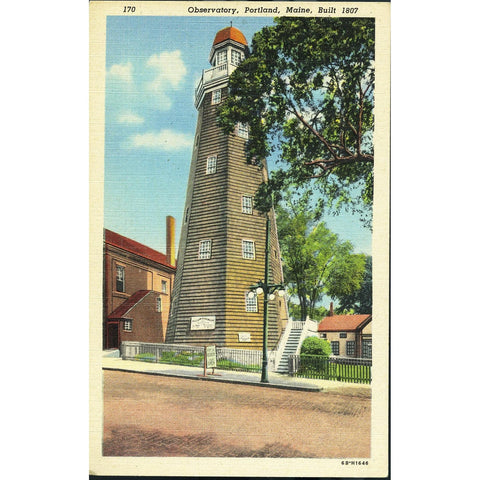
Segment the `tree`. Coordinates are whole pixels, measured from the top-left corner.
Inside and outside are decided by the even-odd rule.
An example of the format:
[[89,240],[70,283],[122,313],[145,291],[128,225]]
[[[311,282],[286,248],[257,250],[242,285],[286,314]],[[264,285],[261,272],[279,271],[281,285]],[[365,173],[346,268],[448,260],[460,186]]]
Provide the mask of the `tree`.
[[365,262],[365,255],[353,253],[353,246],[349,241],[341,242],[336,234],[330,231],[323,222],[316,222],[313,215],[310,211],[302,209],[295,210],[293,205],[290,209],[278,207],[277,212],[277,227],[283,262],[285,282],[288,286],[290,293],[297,297],[300,305],[300,320],[305,320],[307,316],[314,317],[317,305],[325,293],[334,298],[351,294],[360,287],[364,272]]
[[219,110],[219,123],[225,133],[232,132],[238,122],[249,123],[250,133],[246,147],[247,161],[260,165],[279,147],[282,167],[271,173],[269,182],[262,184],[256,195],[257,208],[270,203],[271,194],[275,193],[275,202],[279,201],[286,186],[304,186],[316,181],[324,194],[319,201],[319,207],[328,206],[337,211],[343,205],[361,212],[366,223],[370,222],[373,193],[373,163],[374,159],[372,139],[373,122],[374,56],[374,18],[292,18],[282,17],[275,20],[275,26],[265,27],[253,36],[252,53],[231,75],[229,96]]
[[372,314],[372,257],[367,255],[366,259],[364,277],[360,289],[359,289],[348,295],[340,295],[338,298],[340,304],[339,309],[344,310],[348,310],[353,309],[353,312],[359,314]]
[[331,354],[331,346],[329,342],[323,339],[317,338],[319,337],[308,337],[303,341],[300,352],[301,354],[312,355],[316,355],[324,357],[329,357]]

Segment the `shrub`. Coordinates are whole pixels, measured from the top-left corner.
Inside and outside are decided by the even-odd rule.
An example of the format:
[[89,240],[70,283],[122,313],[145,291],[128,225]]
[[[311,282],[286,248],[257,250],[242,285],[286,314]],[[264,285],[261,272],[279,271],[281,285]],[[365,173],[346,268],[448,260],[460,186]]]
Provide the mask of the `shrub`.
[[300,353],[308,355],[316,355],[324,357],[329,357],[331,354],[331,347],[329,342],[323,339],[316,337],[307,337],[302,344]]

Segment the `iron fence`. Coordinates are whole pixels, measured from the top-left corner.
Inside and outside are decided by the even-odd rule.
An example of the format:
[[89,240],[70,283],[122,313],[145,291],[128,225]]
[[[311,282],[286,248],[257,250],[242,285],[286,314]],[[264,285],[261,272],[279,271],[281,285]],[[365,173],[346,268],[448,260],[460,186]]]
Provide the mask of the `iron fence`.
[[[204,347],[200,346],[165,344],[158,344],[138,342],[123,342],[121,345],[121,358],[124,360],[131,360],[158,363],[174,364],[188,366],[197,366],[202,367],[204,363]],[[217,369],[241,371],[261,371],[262,359],[262,351],[257,350],[235,349],[223,347],[216,347],[216,357]]]
[[368,359],[337,357],[323,357],[312,355],[291,355],[289,358],[289,374],[297,377],[312,378],[358,383],[371,383],[371,372],[372,360]]

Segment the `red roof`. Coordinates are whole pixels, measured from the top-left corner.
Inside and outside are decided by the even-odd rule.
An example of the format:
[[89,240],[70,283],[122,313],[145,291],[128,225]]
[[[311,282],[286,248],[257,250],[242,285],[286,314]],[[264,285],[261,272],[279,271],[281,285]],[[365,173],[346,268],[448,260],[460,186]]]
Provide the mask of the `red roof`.
[[219,31],[216,35],[214,40],[213,45],[216,45],[220,43],[229,39],[233,40],[244,45],[248,45],[245,37],[241,31],[234,27],[228,27]]
[[166,255],[140,243],[109,230],[105,228],[105,243],[115,246],[131,253],[133,253],[150,260],[172,268],[176,268],[168,263]]
[[133,294],[112,312],[108,315],[108,319],[117,319],[122,318],[141,300],[148,294],[152,291],[150,290],[139,290]]
[[332,331],[352,331],[356,330],[360,327],[367,323],[367,320],[371,320],[371,314],[359,314],[357,315],[336,315],[324,317],[324,319],[319,323],[318,330],[323,332]]

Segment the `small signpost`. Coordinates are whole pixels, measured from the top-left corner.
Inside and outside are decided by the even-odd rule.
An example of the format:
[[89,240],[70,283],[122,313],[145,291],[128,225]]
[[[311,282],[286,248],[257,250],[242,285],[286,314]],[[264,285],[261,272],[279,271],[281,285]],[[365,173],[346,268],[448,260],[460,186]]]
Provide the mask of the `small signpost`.
[[211,368],[212,372],[207,375],[221,375],[217,373],[215,373],[215,369],[217,365],[216,362],[216,347],[215,345],[211,345],[209,346],[205,346],[204,349],[204,371],[203,376],[206,377],[207,373],[207,369]]

